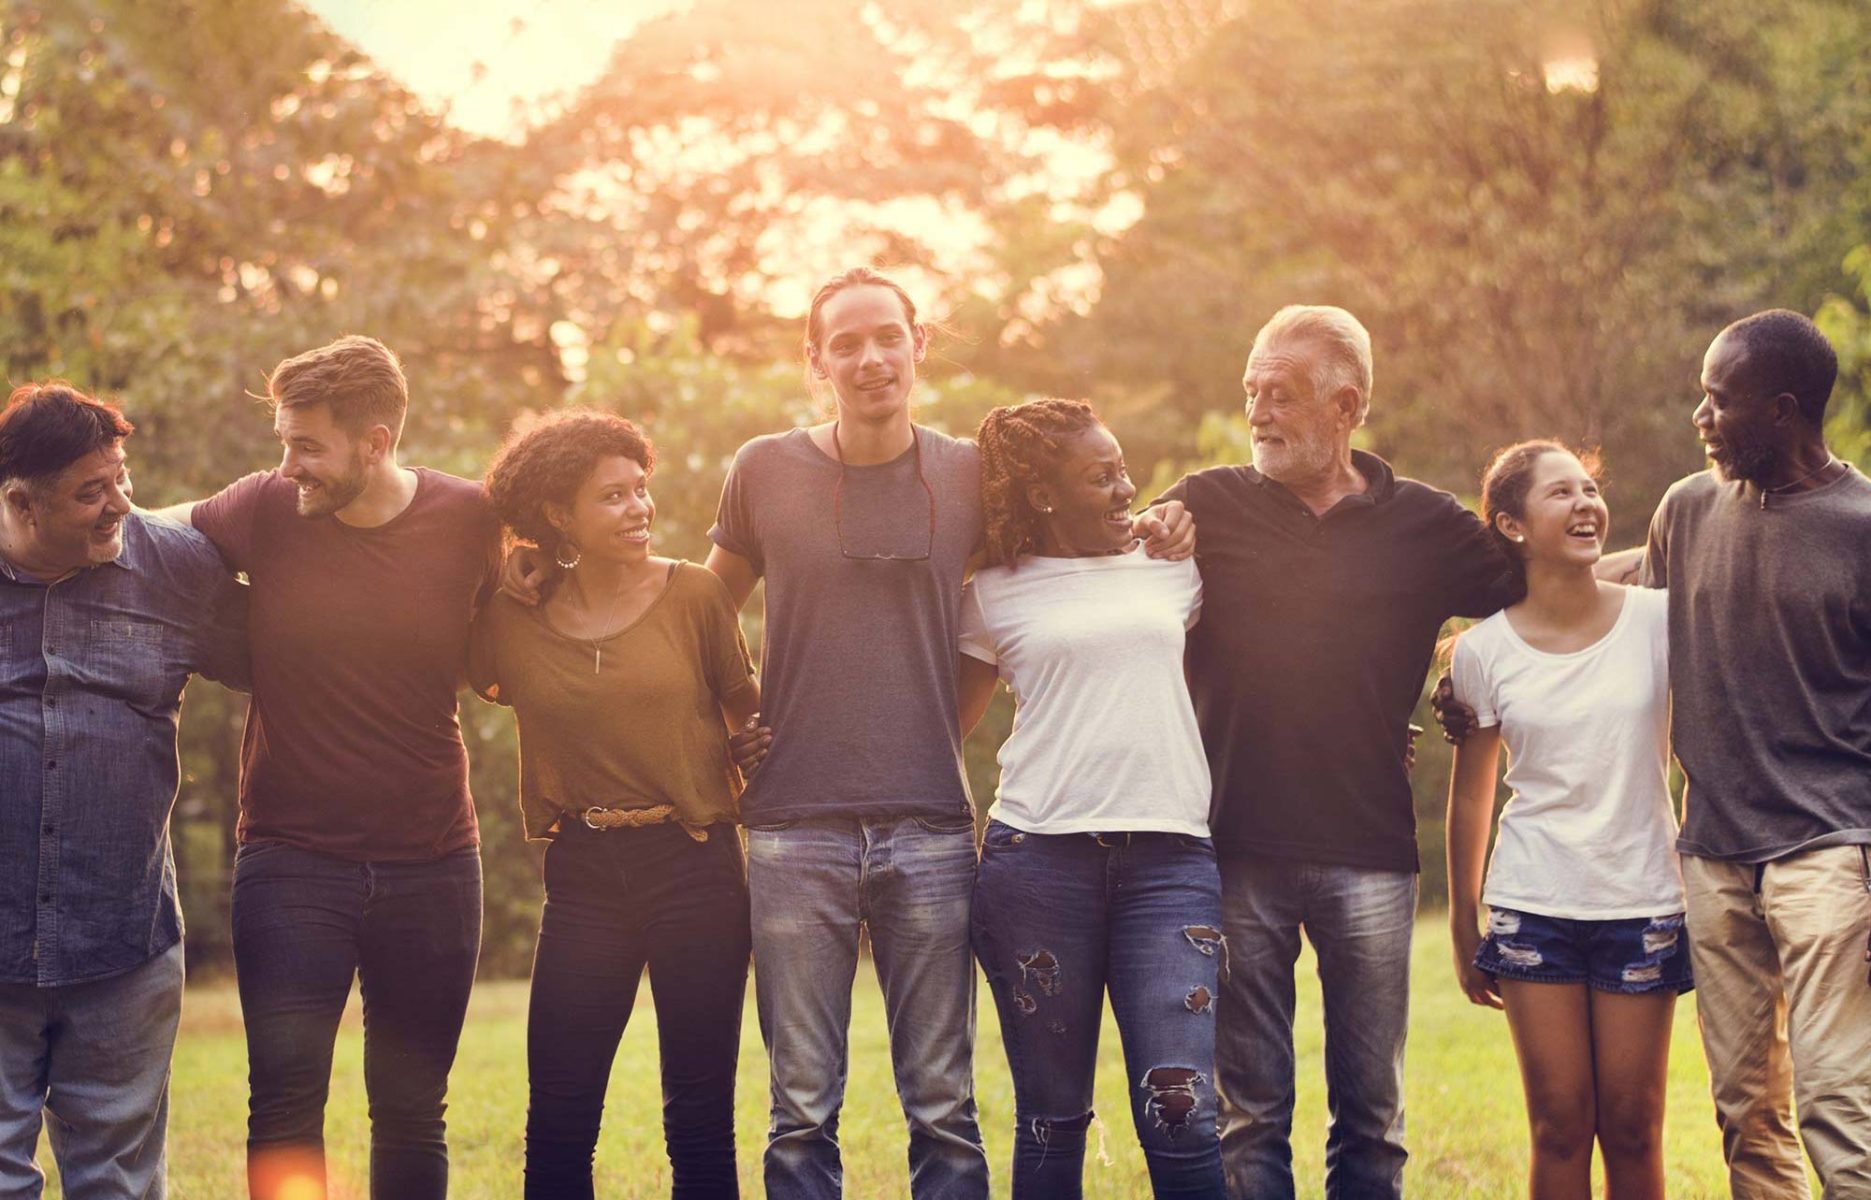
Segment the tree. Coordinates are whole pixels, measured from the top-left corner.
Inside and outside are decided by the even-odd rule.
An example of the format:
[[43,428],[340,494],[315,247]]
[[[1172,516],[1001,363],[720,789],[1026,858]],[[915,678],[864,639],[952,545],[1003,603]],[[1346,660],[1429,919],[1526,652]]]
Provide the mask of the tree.
[[[1118,154],[1114,182],[1140,194],[1145,216],[1103,247],[1104,295],[1090,319],[1058,328],[1053,341],[1085,391],[1130,392],[1181,415],[1183,423],[1158,422],[1164,451],[1187,457],[1200,413],[1237,407],[1240,369],[1254,330],[1282,303],[1342,303],[1371,326],[1378,352],[1371,443],[1413,473],[1465,489],[1493,446],[1547,433],[1606,448],[1623,513],[1635,531],[1668,481],[1698,465],[1687,425],[1700,353],[1716,329],[1746,311],[1779,303],[1809,310],[1840,283],[1831,246],[1865,222],[1862,55],[1871,19],[1859,5],[1601,0],[1589,5],[1459,0],[1271,0],[1220,26],[1179,72],[1153,82],[1137,65],[1114,76],[1109,117]],[[1107,27],[1106,52],[1140,61],[1134,44]]]
[[1852,250],[1845,260],[1845,269],[1854,279],[1853,296],[1829,296],[1814,317],[1840,354],[1840,378],[1829,407],[1826,431],[1828,443],[1836,454],[1871,471],[1871,311],[1871,245],[1863,245]]

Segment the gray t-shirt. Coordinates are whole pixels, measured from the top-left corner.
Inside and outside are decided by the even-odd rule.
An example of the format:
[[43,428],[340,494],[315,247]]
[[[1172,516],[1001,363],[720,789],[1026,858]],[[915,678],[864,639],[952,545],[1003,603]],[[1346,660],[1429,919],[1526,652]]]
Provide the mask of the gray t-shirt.
[[1767,497],[1751,484],[1723,481],[1712,471],[1682,479],[1667,492],[1652,521],[1642,577],[1647,586],[1668,588],[1673,747],[1689,781],[1686,816],[1677,848],[1688,856],[1756,863],[1823,846],[1871,844],[1871,481],[1854,469],[1837,481],[1807,492]]
[[[887,464],[845,467],[841,504],[835,506],[841,468],[802,429],[756,438],[740,449],[726,479],[712,541],[749,561],[767,581],[761,674],[763,721],[773,729],[772,749],[740,801],[744,821],[758,825],[823,816],[968,818],[971,810],[963,776],[956,679],[960,603],[965,565],[983,537],[979,454],[975,444],[916,427],[925,489],[917,480],[916,447]],[[931,536],[930,495],[936,508]]]

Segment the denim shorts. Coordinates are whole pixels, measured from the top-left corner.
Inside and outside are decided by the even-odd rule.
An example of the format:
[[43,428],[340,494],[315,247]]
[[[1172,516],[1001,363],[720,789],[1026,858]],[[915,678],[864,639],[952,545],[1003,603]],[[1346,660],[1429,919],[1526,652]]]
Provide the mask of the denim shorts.
[[1490,909],[1487,933],[1475,955],[1474,966],[1496,978],[1543,983],[1583,983],[1598,991],[1632,994],[1662,991],[1687,992],[1693,985],[1683,913],[1647,918],[1587,920],[1546,916],[1502,908]]

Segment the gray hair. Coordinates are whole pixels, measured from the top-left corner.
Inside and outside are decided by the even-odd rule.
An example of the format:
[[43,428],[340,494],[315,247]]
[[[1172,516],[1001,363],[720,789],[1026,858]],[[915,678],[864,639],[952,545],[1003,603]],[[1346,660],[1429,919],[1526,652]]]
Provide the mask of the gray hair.
[[1253,352],[1258,352],[1266,345],[1277,340],[1307,338],[1324,345],[1328,361],[1314,364],[1312,374],[1315,387],[1321,394],[1342,386],[1356,387],[1359,397],[1358,424],[1362,425],[1368,416],[1373,380],[1371,339],[1367,330],[1350,312],[1340,307],[1323,305],[1289,305],[1277,311],[1257,333],[1253,345]]

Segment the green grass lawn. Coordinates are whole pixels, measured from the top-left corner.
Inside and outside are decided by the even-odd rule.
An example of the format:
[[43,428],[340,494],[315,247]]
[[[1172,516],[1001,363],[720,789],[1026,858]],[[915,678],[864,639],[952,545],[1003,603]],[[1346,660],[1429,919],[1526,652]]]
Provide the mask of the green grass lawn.
[[[1444,922],[1425,918],[1416,939],[1408,1077],[1409,1190],[1412,1197],[1498,1199],[1524,1193],[1527,1136],[1518,1075],[1503,1018],[1467,1004],[1452,981]],[[175,1060],[170,1141],[170,1195],[178,1200],[223,1200],[243,1194],[245,1060],[237,1002],[231,985],[190,990]],[[453,1196],[465,1200],[519,1196],[525,1104],[525,983],[482,984],[475,993],[452,1084],[449,1115]],[[881,1001],[874,978],[864,975],[857,988],[843,1138],[848,1197],[906,1197],[905,1135],[893,1090]],[[646,988],[615,1065],[598,1159],[598,1194],[609,1198],[667,1196],[653,1016]],[[1688,1198],[1724,1195],[1719,1148],[1690,1000],[1678,1007],[1666,1133],[1670,1196]],[[1107,1014],[1097,1091],[1098,1114],[1086,1176],[1089,1197],[1148,1196],[1147,1179],[1131,1126],[1118,1039]],[[367,1139],[356,997],[338,1046],[327,1127],[334,1198],[367,1196]],[[1301,1195],[1319,1195],[1325,1122],[1317,984],[1310,957],[1302,961],[1298,1042],[1301,1063],[1295,1149]],[[983,984],[977,1059],[979,1110],[999,1196],[1010,1152],[1011,1088],[993,1007]],[[753,1016],[751,991],[744,1029],[737,1117],[743,1187],[756,1197],[766,1117],[766,1060]],[[1108,1161],[1095,1151],[1101,1137]]]

